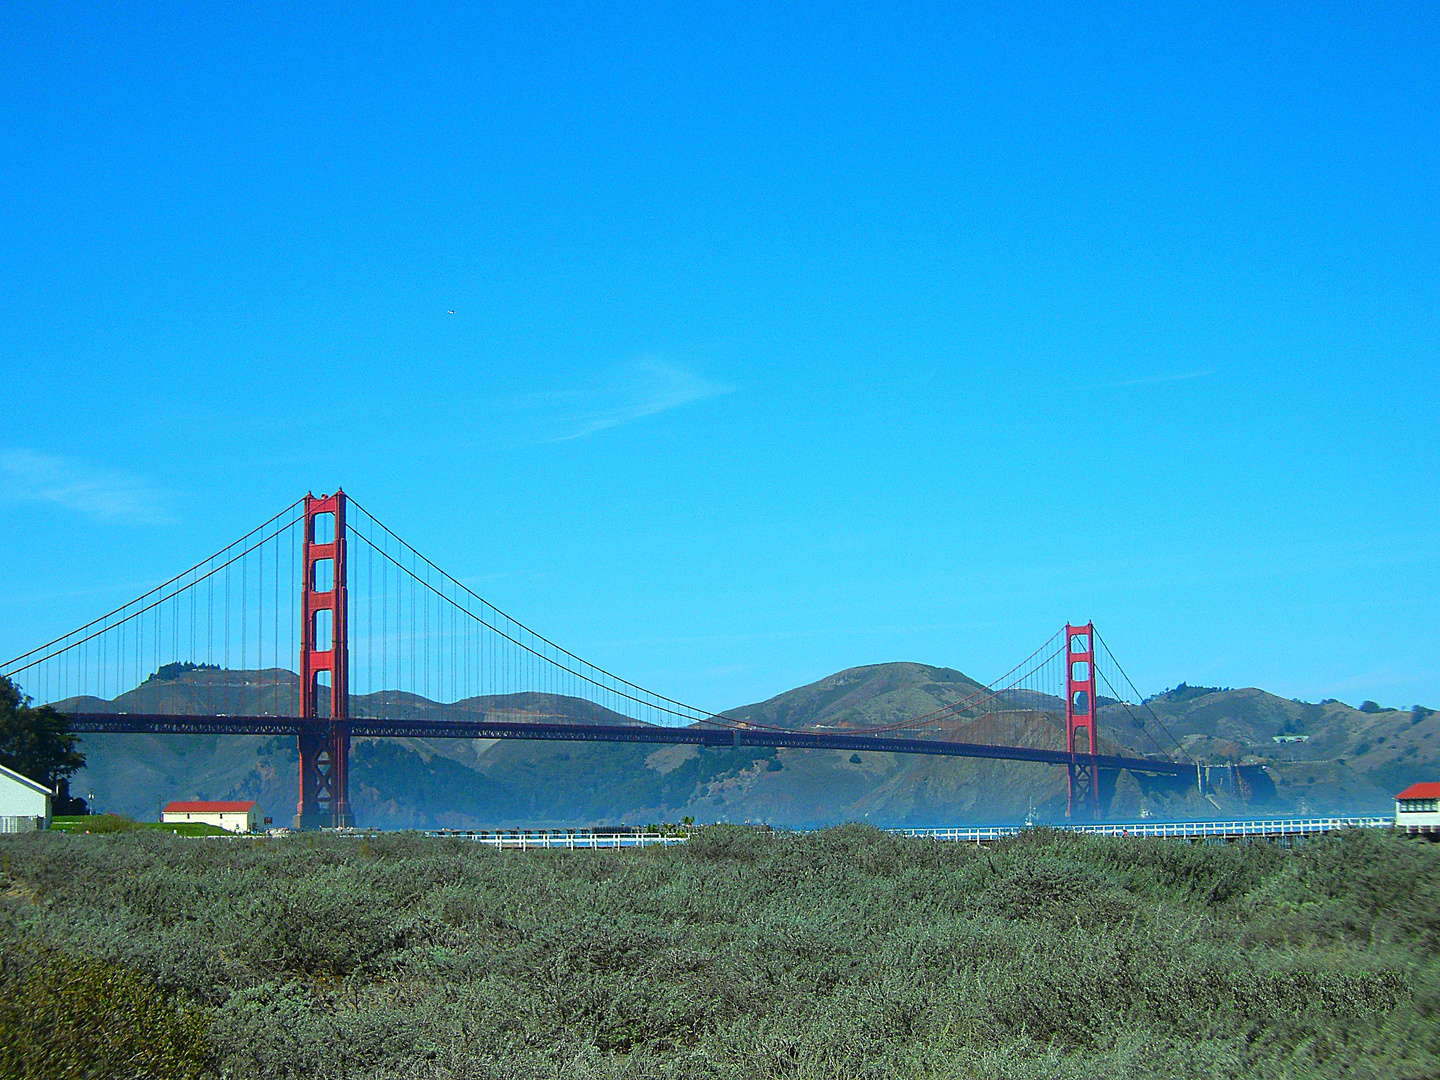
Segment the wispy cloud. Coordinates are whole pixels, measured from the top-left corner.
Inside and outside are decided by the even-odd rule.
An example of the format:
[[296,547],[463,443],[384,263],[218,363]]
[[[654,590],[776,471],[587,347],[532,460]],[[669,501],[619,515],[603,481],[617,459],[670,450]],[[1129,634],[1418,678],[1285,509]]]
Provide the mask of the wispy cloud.
[[729,393],[731,388],[665,362],[647,358],[627,365],[614,374],[607,383],[576,394],[566,396],[563,421],[566,431],[547,440],[553,442],[571,441],[634,422],[686,404]]
[[164,507],[164,493],[149,482],[115,470],[85,468],[66,459],[25,450],[0,452],[0,497],[10,501],[48,502],[99,519],[145,524],[162,524],[174,520]]
[[1113,382],[1104,384],[1106,388],[1115,388],[1161,384],[1194,380],[1207,377],[1217,373],[1215,368],[1205,370],[1172,374],[1163,374]]

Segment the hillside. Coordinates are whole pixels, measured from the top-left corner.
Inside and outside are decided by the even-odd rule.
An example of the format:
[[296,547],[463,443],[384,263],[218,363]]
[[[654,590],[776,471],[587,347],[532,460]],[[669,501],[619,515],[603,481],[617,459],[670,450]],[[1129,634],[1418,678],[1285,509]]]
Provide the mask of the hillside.
[[[71,697],[54,703],[60,711],[70,711],[215,715],[297,715],[299,710],[299,677],[284,668],[239,671],[200,666],[168,665],[133,689],[108,700],[92,696]],[[399,691],[383,691],[368,695],[351,695],[351,716],[382,716],[398,719],[455,719],[482,714],[531,722],[558,721],[591,724],[629,724],[629,718],[585,699],[529,692],[497,696],[479,696],[446,703]],[[318,705],[322,711],[329,711],[328,689],[321,688]]]
[[[1128,743],[1153,746],[1144,729],[1155,724],[1152,713],[1195,760],[1210,763],[1233,761],[1265,764],[1275,777],[1280,804],[1299,813],[1362,805],[1387,808],[1394,793],[1415,780],[1440,777],[1440,714],[1428,709],[1363,711],[1332,698],[1317,704],[1281,698],[1256,688],[1228,689],[1180,685],[1137,706],[1101,708],[1100,725]],[[1175,745],[1163,730],[1155,735],[1160,745]],[[1275,742],[1277,737],[1304,741]]]
[[892,663],[847,669],[813,683],[787,691],[766,701],[726,711],[727,716],[752,723],[795,729],[840,729],[885,724],[910,719],[986,692],[985,687],[956,670],[911,663]]
[[[354,744],[350,792],[359,821],[388,827],[563,825],[693,819],[807,826],[852,819],[888,824],[926,825],[962,820],[1021,820],[1033,811],[1046,820],[1064,816],[1065,776],[1056,767],[959,759],[918,759],[906,755],[754,749],[739,751],[676,746],[464,740],[358,740]],[[96,793],[99,807],[152,818],[162,802],[175,797],[254,798],[277,824],[288,823],[296,800],[296,754],[290,739],[237,736],[91,736],[89,766],[74,782],[78,794]],[[852,669],[726,714],[751,723],[822,730],[862,726],[932,713],[983,688],[955,670],[898,663]],[[291,672],[196,669],[153,678],[111,701],[72,700],[61,707],[124,712],[293,712],[297,679]],[[435,718],[487,711],[518,719],[621,722],[624,718],[576,698],[530,694],[446,704],[394,693],[352,699],[352,712]],[[932,736],[1060,749],[1064,728],[1054,717],[1032,712],[929,725]],[[1104,739],[1105,751],[1133,753],[1135,749]]]
[[[694,819],[807,826],[842,820],[913,826],[978,821],[1059,820],[1065,812],[1065,773],[1059,768],[1021,763],[847,752],[472,740],[360,740],[353,749],[352,800],[360,822],[385,827],[572,825]],[[1266,766],[1275,782],[1275,794],[1262,806],[1248,807],[1222,787],[1211,800],[1176,799],[1142,777],[1122,777],[1107,810],[1114,817],[1385,811],[1395,790],[1414,779],[1440,775],[1440,715],[1426,712],[1362,712],[1336,701],[1316,705],[1282,699],[1255,689],[1230,690],[1180,686],[1143,704],[1104,704],[1099,715],[1102,751],[1138,755],[1179,743],[1190,757],[1205,764],[1244,763]],[[172,797],[255,798],[278,825],[290,821],[296,799],[294,740],[261,736],[89,736],[89,765],[73,783],[77,794],[96,793],[98,807],[149,819]],[[815,730],[845,730],[930,714],[982,688],[956,669],[895,663],[852,668],[760,702],[725,711],[726,715],[758,725]],[[293,712],[297,679],[291,672],[194,670],[149,680],[112,701],[78,699],[62,704],[96,711]],[[624,718],[581,699],[532,693],[446,704],[391,692],[352,701],[352,711],[427,718],[490,712],[520,719],[619,722]],[[1063,748],[1063,724],[1054,712],[1020,711],[930,723],[927,734],[958,740]],[[1275,734],[1309,735],[1308,741],[1276,744]],[[1059,702],[1025,702],[1058,710]]]

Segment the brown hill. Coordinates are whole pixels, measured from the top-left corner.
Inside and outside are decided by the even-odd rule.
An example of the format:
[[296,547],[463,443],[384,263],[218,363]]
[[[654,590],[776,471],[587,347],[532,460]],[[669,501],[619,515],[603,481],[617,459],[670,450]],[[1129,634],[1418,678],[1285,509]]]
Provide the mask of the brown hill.
[[[232,715],[293,716],[299,713],[299,677],[284,669],[244,671],[192,668],[163,678],[155,676],[110,701],[93,696],[73,697],[54,703],[63,712],[158,713],[168,715]],[[629,718],[582,698],[534,693],[470,697],[456,702],[439,702],[399,690],[350,697],[350,714],[355,717],[376,716],[399,719],[451,719],[492,717],[496,719],[604,724],[632,723]],[[328,711],[328,692],[321,691],[320,709]]]
[[[506,741],[405,739],[356,741],[352,797],[363,822],[387,826],[633,823],[693,816],[698,820],[766,821],[779,825],[807,825],[851,819],[906,825],[1064,817],[1066,780],[1063,768],[1017,763],[844,752]],[[1116,816],[1206,816],[1270,812],[1384,811],[1393,792],[1412,780],[1440,777],[1440,715],[1428,712],[1363,712],[1334,701],[1313,705],[1255,691],[1181,687],[1143,703],[1104,703],[1100,713],[1101,750],[1136,755],[1179,744],[1201,764],[1252,763],[1267,768],[1277,788],[1270,805],[1249,807],[1222,790],[1213,802],[1150,791],[1143,777],[1121,781],[1110,809]],[[90,759],[74,790],[97,792],[102,807],[152,817],[160,799],[201,796],[258,798],[276,821],[287,821],[296,800],[292,741],[249,737],[90,736],[85,740]],[[933,713],[981,691],[980,684],[954,669],[899,662],[853,668],[725,714],[752,724],[806,730],[844,730],[881,725]],[[71,699],[65,706],[133,712],[293,712],[297,679],[288,671],[233,672],[203,668],[152,679],[112,701]],[[483,713],[511,718],[617,724],[624,717],[581,699],[539,694],[478,698],[451,704],[388,691],[352,701],[353,712],[436,718]],[[1003,711],[931,721],[921,736],[1062,749],[1063,725],[1058,699],[1028,698]],[[1274,743],[1276,734],[1309,736],[1304,742]]]
[[726,711],[726,716],[752,723],[791,729],[840,729],[880,725],[911,719],[986,693],[985,687],[956,670],[911,663],[889,663],[848,669],[761,702]]
[[1164,745],[1174,745],[1162,726],[1182,744],[1189,756],[1203,763],[1247,762],[1265,765],[1277,782],[1281,802],[1295,809],[1329,807],[1343,803],[1384,810],[1396,791],[1416,780],[1440,777],[1440,715],[1428,709],[1363,711],[1331,698],[1317,704],[1279,697],[1256,688],[1231,689],[1180,685],[1139,705],[1106,707],[1100,713],[1101,725],[1128,742],[1148,741],[1147,732]]
[[[929,717],[923,725],[898,728],[894,734],[904,737],[931,737],[956,741],[1064,750],[1064,702],[1059,698],[1027,691],[1007,691],[995,696],[984,686],[959,671],[914,663],[896,662],[848,669],[757,703],[725,711],[726,717],[757,725],[797,730],[853,730],[904,723],[919,717]],[[1142,757],[1144,739],[1119,738],[1102,724],[1099,732],[1100,752]],[[966,705],[980,705],[980,711],[965,709]]]

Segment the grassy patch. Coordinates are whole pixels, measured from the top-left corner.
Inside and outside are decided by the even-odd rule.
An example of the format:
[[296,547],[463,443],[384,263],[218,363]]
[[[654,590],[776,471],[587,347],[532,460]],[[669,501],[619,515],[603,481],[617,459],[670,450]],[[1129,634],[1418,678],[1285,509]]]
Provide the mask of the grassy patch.
[[198,836],[229,835],[227,831],[216,826],[197,822],[167,823],[137,822],[121,815],[107,814],[80,816],[57,816],[52,819],[51,829],[63,832],[74,833],[106,834],[139,830],[147,830],[171,833],[182,836]]

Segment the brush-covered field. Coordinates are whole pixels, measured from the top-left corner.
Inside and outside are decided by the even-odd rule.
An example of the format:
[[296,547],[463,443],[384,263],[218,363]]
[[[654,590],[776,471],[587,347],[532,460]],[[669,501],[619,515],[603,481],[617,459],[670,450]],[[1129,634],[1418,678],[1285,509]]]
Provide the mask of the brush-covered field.
[[203,840],[147,832],[4,837],[0,854],[0,1075],[36,1077],[836,1077],[1440,1077],[1440,846],[1373,832],[1310,841],[1292,850],[1266,843],[1225,846],[1083,837],[1039,831],[988,849],[896,837],[853,825],[799,837],[724,826],[700,830],[688,845],[623,852],[507,852],[413,836]]

